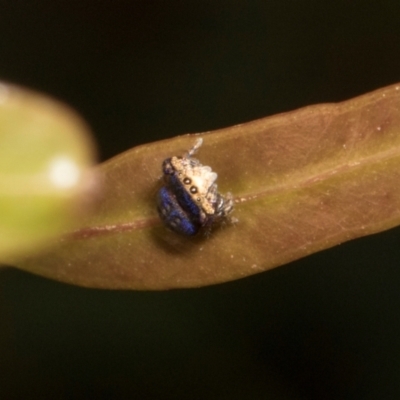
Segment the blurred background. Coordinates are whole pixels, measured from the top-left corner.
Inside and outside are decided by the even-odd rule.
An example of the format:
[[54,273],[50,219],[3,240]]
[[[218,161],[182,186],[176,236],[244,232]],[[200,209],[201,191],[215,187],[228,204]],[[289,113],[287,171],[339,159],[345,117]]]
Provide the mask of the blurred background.
[[[400,399],[400,229],[393,230],[344,244],[271,271],[234,282],[198,289],[156,292],[99,291],[70,286],[11,269],[0,270],[0,399],[320,399]],[[68,103],[82,115],[92,127],[102,161],[136,145],[186,133],[213,130],[313,104],[341,101],[400,81],[400,4],[399,0],[365,1],[269,0],[118,0],[114,1],[74,0],[0,0],[0,79],[37,89]]]

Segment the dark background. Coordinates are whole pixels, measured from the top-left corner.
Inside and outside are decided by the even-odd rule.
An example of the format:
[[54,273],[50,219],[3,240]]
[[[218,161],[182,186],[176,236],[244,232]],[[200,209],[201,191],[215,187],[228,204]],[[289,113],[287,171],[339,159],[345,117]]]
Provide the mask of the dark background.
[[[231,283],[198,289],[163,292],[132,292],[91,290],[57,283],[16,270],[3,270],[0,274],[0,399],[393,399],[400,398],[400,229],[394,230],[347,243],[271,271]],[[340,101],[400,81],[400,0],[366,1],[275,0],[139,1],[47,1],[0,0],[0,78],[43,91],[68,103],[84,116],[92,127],[103,160],[138,144],[186,133],[217,129],[315,103]]]

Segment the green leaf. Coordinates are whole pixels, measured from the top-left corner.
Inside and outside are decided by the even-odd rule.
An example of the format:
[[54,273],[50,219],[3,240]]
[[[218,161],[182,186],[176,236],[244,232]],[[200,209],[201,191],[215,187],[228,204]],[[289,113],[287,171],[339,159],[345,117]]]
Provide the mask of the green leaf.
[[48,244],[50,239],[74,227],[73,223],[78,220],[82,205],[87,202],[88,187],[92,182],[88,175],[88,168],[93,162],[93,147],[88,135],[88,129],[81,119],[67,107],[36,93],[10,85],[0,83],[0,261],[5,262],[10,257],[21,256],[27,253],[36,252]]
[[400,222],[400,85],[394,85],[339,104],[322,104],[203,134],[204,143],[196,156],[203,164],[211,166],[219,174],[218,183],[221,193],[232,192],[235,198],[234,216],[239,222],[223,226],[208,237],[185,238],[168,231],[160,222],[156,214],[155,195],[160,184],[161,164],[165,158],[185,153],[195,142],[196,136],[188,135],[135,148],[99,166],[98,171],[102,176],[105,189],[97,214],[83,221],[81,228],[66,236],[48,254],[19,263],[19,267],[46,276],[79,285],[102,288],[161,289],[203,286],[232,280],[270,269],[348,240],[394,227]]

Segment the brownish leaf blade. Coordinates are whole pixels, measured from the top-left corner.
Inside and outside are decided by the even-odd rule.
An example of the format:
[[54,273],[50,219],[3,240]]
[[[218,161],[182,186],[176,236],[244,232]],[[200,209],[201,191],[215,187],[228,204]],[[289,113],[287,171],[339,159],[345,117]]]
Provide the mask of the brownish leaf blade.
[[211,166],[219,175],[218,183],[221,193],[229,191],[234,194],[237,223],[223,226],[208,237],[187,238],[176,235],[162,226],[156,214],[155,195],[160,183],[162,161],[169,156],[182,154],[193,145],[196,136],[184,136],[135,148],[99,166],[104,182],[105,191],[97,213],[83,222],[81,229],[67,236],[49,252],[38,258],[26,260],[18,267],[46,276],[74,284],[103,288],[164,289],[202,286],[236,279],[269,269],[348,240],[390,228],[400,223],[400,83],[338,104],[318,105],[236,126],[203,134],[204,143],[197,156],[203,164]]

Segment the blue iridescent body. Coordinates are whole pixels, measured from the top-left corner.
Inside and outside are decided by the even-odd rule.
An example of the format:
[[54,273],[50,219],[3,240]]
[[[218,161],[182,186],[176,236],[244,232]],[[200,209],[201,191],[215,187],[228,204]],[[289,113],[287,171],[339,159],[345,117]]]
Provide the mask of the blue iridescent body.
[[187,154],[182,157],[175,156],[164,160],[162,168],[163,172],[165,185],[159,190],[157,198],[157,208],[161,219],[167,227],[176,232],[186,236],[191,236],[195,235],[202,229],[209,231],[214,224],[222,221],[233,210],[233,201],[232,196],[228,193],[225,197],[218,193],[216,184],[217,174],[211,170],[210,166],[203,166],[198,160],[193,158],[192,156],[202,144],[202,139],[198,139],[195,145]]

